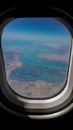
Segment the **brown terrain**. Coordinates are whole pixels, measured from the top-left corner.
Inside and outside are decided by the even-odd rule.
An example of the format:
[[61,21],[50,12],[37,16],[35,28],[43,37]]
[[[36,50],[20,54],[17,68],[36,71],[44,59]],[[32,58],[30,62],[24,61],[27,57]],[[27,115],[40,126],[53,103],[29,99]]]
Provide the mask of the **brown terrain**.
[[[13,90],[18,94],[25,97],[32,98],[44,98],[51,97],[55,95],[61,91],[63,87],[64,83],[51,83],[45,82],[41,80],[34,81],[22,82],[15,80],[11,80],[8,78],[10,73],[12,72],[10,71],[12,71],[18,67],[19,67],[23,64],[19,61],[19,58],[21,54],[22,53],[17,54],[15,49],[11,49],[12,52],[15,53],[15,57],[14,58],[10,60],[6,66],[6,71],[7,79],[11,89]],[[42,57],[45,58],[45,56],[43,57],[42,55],[38,56],[42,58]],[[19,52],[19,50],[16,51]],[[48,56],[47,57],[48,59]]]
[[47,54],[42,54],[38,55],[38,59],[39,58],[47,60],[57,61],[64,62],[68,62],[69,58],[70,57],[66,55],[60,56],[62,55],[50,54],[51,55]]

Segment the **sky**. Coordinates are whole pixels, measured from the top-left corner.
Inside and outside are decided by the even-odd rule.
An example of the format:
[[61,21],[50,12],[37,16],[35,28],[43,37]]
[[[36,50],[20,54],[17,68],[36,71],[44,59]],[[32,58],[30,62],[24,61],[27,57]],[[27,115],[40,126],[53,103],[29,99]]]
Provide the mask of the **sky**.
[[[62,68],[62,70],[67,69],[67,64],[65,62],[68,58],[70,54],[71,40],[71,35],[69,31],[65,25],[56,19],[54,18],[16,18],[7,24],[4,28],[2,32],[1,42],[2,46],[2,49],[6,51],[6,47],[7,48],[11,49],[17,47],[21,48],[26,47],[26,48],[22,57],[22,61],[26,59],[27,59],[26,63],[30,63],[28,62],[33,61],[32,63],[38,63],[42,64],[46,66],[46,62],[49,66],[59,69]],[[39,58],[43,59],[42,58],[42,53],[46,55],[43,56],[49,59],[47,60],[40,60]],[[55,62],[47,62],[50,60],[54,61]],[[57,62],[57,64],[55,61],[59,61],[60,63]],[[42,47],[42,48],[40,47],[41,45]],[[45,61],[44,63],[42,62]],[[37,55],[37,59],[36,57]]]
[[2,42],[2,46],[4,47],[7,46],[11,46],[16,44],[16,46],[20,46],[20,41],[23,46],[24,42],[28,44],[28,45],[32,43],[34,44],[38,43],[37,44],[41,43],[39,44],[43,44],[47,45],[50,44],[52,46],[63,45],[61,46],[65,45],[64,46],[66,45],[70,47],[70,44],[68,43],[71,43],[71,37],[70,33],[66,27],[59,21],[54,18],[17,18],[13,20],[7,24],[3,30],[2,35],[2,39],[1,37]]

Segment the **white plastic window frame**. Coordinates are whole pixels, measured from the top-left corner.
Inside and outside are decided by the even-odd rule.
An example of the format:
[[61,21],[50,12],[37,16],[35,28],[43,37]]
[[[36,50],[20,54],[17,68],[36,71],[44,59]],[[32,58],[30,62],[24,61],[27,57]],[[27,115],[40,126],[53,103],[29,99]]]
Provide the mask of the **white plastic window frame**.
[[[62,22],[68,29],[71,34],[72,38],[71,43],[72,41],[71,46],[71,50],[69,64],[68,74],[67,81],[64,88],[62,92],[57,95],[56,96],[49,99],[42,99],[44,100],[40,99],[39,100],[35,99],[30,99],[24,98],[15,94],[10,88],[8,85],[6,78],[4,63],[3,58],[2,49],[0,46],[0,66],[1,64],[0,73],[1,77],[0,78],[0,88],[2,91],[2,92],[7,99],[13,104],[17,105],[17,106],[22,108],[25,109],[29,109],[30,112],[30,115],[29,113],[28,117],[38,119],[42,119],[55,117],[61,114],[61,115],[70,109],[72,109],[73,107],[73,103],[70,103],[72,104],[60,112],[54,113],[55,114],[35,115],[37,114],[31,115],[31,111],[30,110],[35,111],[42,111],[42,113],[43,113],[45,109],[53,109],[51,108],[57,107],[62,104],[66,101],[67,101],[71,94],[72,94],[73,88],[73,30],[69,23],[64,20],[61,18],[55,18],[61,21],[59,22]],[[11,18],[6,20],[5,19],[4,24],[3,22],[0,26],[0,30],[2,30],[5,26],[8,23],[15,18]],[[23,115],[18,113],[17,113],[19,115]],[[49,110],[48,111],[49,114]]]

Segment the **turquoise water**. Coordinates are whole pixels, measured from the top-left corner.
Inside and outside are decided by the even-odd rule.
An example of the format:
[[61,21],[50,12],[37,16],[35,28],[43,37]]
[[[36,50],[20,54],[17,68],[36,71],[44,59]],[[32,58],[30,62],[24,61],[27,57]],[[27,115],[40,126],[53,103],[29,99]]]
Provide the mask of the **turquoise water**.
[[[11,50],[13,48],[19,51],[18,53],[21,53],[20,57],[19,55],[19,59],[22,64],[22,66],[18,67],[12,71],[11,72],[9,76],[9,80],[10,79],[26,82],[31,81],[42,80],[44,81],[53,83],[57,82],[64,82],[67,76],[68,66],[68,60],[66,63],[66,59],[63,61],[54,59],[53,61],[51,58],[51,60],[40,58],[39,57],[40,54],[46,55],[47,53],[50,57],[53,53],[54,56],[55,54],[58,59],[60,55],[62,59],[63,56],[69,57],[70,53],[71,41],[71,35],[69,31],[65,26],[64,24],[54,18],[16,18],[5,26],[5,27],[2,34],[1,41],[2,46],[3,54],[6,58],[5,60],[5,64],[6,64],[10,61],[11,64],[13,64],[12,59],[16,56],[16,52]],[[22,49],[22,53],[21,52]],[[8,51],[9,50],[11,51]]]
[[[31,81],[42,80],[44,81],[53,83],[64,82],[66,78],[67,71],[67,67],[68,67],[67,63],[59,62],[57,61],[45,60],[38,57],[39,54],[46,54],[46,53],[50,55],[50,49],[46,50],[45,51],[45,46],[42,50],[42,46],[40,44],[38,45],[34,44],[36,45],[27,46],[25,43],[24,50],[19,58],[20,62],[21,60],[22,65],[23,66],[19,67],[12,71],[9,77],[11,78],[9,79],[13,79],[18,80],[24,82],[24,81],[26,82]],[[51,51],[52,53],[52,50]]]

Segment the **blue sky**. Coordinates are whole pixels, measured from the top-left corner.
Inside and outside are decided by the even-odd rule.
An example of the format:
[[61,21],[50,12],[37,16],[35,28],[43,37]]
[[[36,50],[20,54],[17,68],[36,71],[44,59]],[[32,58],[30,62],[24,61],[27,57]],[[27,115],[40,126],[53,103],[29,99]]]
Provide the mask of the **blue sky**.
[[[21,57],[21,61],[22,61],[27,64],[30,64],[32,62],[31,64],[37,64],[38,66],[39,64],[42,66],[48,66],[54,68],[55,68],[55,70],[59,69],[62,71],[66,71],[67,69],[67,62],[65,61],[68,61],[70,53],[71,41],[71,35],[68,29],[59,21],[53,18],[17,18],[7,24],[3,30],[1,40],[2,47],[3,51],[6,51],[6,49],[11,48],[11,50],[16,47],[17,48],[23,48],[23,46],[25,50],[22,56]],[[46,54],[43,56],[47,57],[47,60],[43,59],[42,61],[42,54]],[[59,77],[62,78],[62,77],[63,76]],[[31,67],[29,68],[31,69]],[[31,72],[31,70],[29,71]],[[54,62],[51,62],[52,61]],[[28,73],[28,70],[27,71]]]
[[39,43],[47,45],[47,44],[51,44],[55,46],[56,45],[62,45],[63,47],[63,43],[65,47],[65,45],[69,45],[70,46],[71,41],[71,37],[70,33],[66,27],[59,21],[53,18],[17,18],[15,19],[6,25],[3,31],[2,36],[2,43],[3,45],[2,44],[3,48],[5,43],[7,45],[10,45],[12,41],[12,44],[16,44],[18,43],[19,45],[21,41],[21,44],[24,44],[24,42],[28,44],[28,43],[32,43],[36,44],[35,43],[39,44]]

